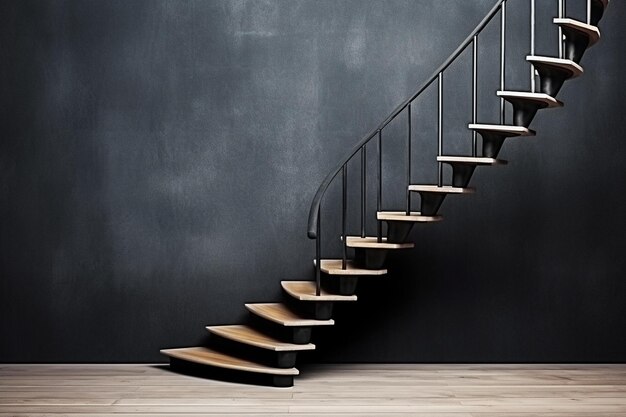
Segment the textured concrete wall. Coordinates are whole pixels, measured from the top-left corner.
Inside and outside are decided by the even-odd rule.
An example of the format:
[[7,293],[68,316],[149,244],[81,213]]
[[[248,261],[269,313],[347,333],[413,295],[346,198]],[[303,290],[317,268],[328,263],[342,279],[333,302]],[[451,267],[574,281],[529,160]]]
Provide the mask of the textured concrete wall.
[[[309,204],[322,178],[355,143],[423,82],[479,22],[495,0],[399,0],[29,1],[1,1],[0,5],[0,361],[158,361],[158,348],[202,343],[205,325],[245,320],[244,302],[280,300],[280,279],[312,279],[313,242],[305,237]],[[358,305],[337,307],[337,327],[316,333],[319,349],[311,359],[338,361],[626,361],[625,199],[626,184],[624,132],[626,123],[620,112],[626,81],[619,75],[626,64],[623,2],[614,1],[602,23],[604,39],[584,57],[585,76],[566,85],[560,96],[567,107],[541,113],[533,124],[539,136],[507,142],[501,156],[512,161],[507,168],[482,169],[475,175],[476,196],[450,198],[443,207],[444,223],[414,229],[416,249],[395,257],[391,275],[362,282]],[[445,76],[446,151],[467,154],[471,137],[464,127],[470,119],[470,56],[466,54]],[[414,108],[414,181],[433,182],[436,171],[436,95],[430,89]],[[513,90],[527,87],[527,1],[510,1],[507,85]],[[480,38],[480,122],[497,122],[498,21]],[[385,209],[401,209],[405,186],[403,144],[405,121],[392,124],[385,134]],[[332,187],[324,204],[325,255],[338,257],[338,188]],[[544,18],[538,27],[539,52],[554,54],[556,32]],[[358,214],[358,165],[350,165],[350,213]],[[580,14],[582,1],[569,0],[568,10]],[[542,1],[539,6],[552,17],[557,8]],[[374,208],[373,181],[370,185],[370,218]],[[352,216],[349,228],[356,234],[359,220]],[[373,218],[368,219],[368,232],[374,233]]]

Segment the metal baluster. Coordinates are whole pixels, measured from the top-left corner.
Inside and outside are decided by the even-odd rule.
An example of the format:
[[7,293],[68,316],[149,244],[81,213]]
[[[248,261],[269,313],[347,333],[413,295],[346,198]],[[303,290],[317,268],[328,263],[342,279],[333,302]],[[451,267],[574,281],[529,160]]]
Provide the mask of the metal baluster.
[[[563,31],[561,26],[560,25],[558,30],[559,42],[559,58],[563,58],[564,56],[563,39]],[[564,0],[559,0],[558,3],[558,16],[559,18],[563,18],[565,13],[564,8]]]
[[[501,31],[500,72],[500,90],[505,92],[505,70],[506,36],[506,0],[501,4]],[[501,96],[500,103],[500,124],[505,124],[505,99]]]
[[[443,150],[443,72],[440,72],[438,76],[438,156],[442,156]],[[442,188],[443,182],[443,166],[442,162],[438,162],[438,186]]]
[[366,175],[366,146],[364,145],[361,149],[361,237],[364,238],[366,237]]
[[[377,212],[380,212],[382,209],[382,130],[378,129],[378,184],[377,207]],[[382,222],[379,220],[377,223],[377,240],[380,244],[382,241]]]
[[320,297],[321,291],[321,222],[320,224],[321,216],[320,217],[321,209],[321,202],[318,210],[317,223],[316,248],[316,295]]
[[412,130],[411,111],[411,105],[409,102],[408,109],[408,121],[407,154],[407,178],[406,201],[406,215],[410,215],[411,209],[411,193],[407,190],[411,183],[411,134]]
[[[530,55],[533,56],[535,55],[535,46],[536,12],[536,0],[531,0],[530,23]],[[530,78],[531,92],[534,93],[536,92],[535,66],[531,62],[530,67]]]
[[[473,38],[473,51],[472,74],[472,123],[475,124],[477,123],[477,76],[478,42],[478,37],[476,34]],[[472,156],[475,157],[477,156],[477,131],[473,129],[472,136]]]
[[343,181],[342,190],[342,242],[343,246],[342,265],[342,269],[345,270],[346,269],[347,255],[346,229],[347,207],[347,164],[342,167],[342,183]]

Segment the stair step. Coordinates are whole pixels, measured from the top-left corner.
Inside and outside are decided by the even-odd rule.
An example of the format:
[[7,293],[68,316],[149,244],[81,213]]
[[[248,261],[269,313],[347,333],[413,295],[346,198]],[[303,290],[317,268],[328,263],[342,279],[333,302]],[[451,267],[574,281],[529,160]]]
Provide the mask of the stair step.
[[480,166],[507,165],[508,161],[500,159],[483,157],[454,156],[453,156],[438,156],[436,161],[440,162],[452,164],[462,164]]
[[547,94],[543,93],[538,93],[515,91],[498,91],[496,96],[503,98],[508,101],[513,102],[526,102],[535,103],[545,108],[551,108],[562,107],[563,103],[555,98]]
[[161,353],[170,357],[199,364],[240,371],[274,375],[287,375],[291,376],[298,375],[299,371],[295,368],[278,368],[270,367],[254,362],[232,356],[204,347],[186,347],[188,348],[166,349],[161,350]]
[[384,221],[397,221],[416,222],[420,223],[437,222],[441,221],[444,217],[440,215],[430,216],[424,216],[419,212],[411,212],[408,216],[405,211],[382,211],[377,213],[377,220]]
[[447,186],[427,185],[409,185],[408,190],[415,192],[435,193],[448,194],[471,194],[475,192],[475,188],[464,188]]
[[536,132],[528,128],[521,126],[506,125],[488,124],[469,124],[468,127],[470,130],[474,130],[478,132],[484,132],[491,133],[500,134],[507,137],[524,136],[534,136]]
[[387,269],[365,269],[357,267],[353,261],[346,261],[346,269],[342,269],[342,259],[323,259],[321,262],[321,271],[330,275],[341,275],[372,276],[384,275],[387,274]]
[[551,57],[541,56],[530,56],[530,55],[526,57],[527,61],[531,63],[537,67],[544,67],[563,72],[567,74],[568,78],[574,78],[582,75],[584,71],[582,67],[574,62],[568,59],[564,59]]
[[221,337],[241,343],[279,352],[290,351],[315,350],[315,345],[310,343],[306,344],[297,344],[287,343],[274,338],[251,327],[246,325],[224,325],[220,326],[210,326],[206,327],[208,331]]
[[357,301],[357,295],[346,296],[328,293],[328,292],[322,289],[321,291],[321,295],[317,296],[316,293],[316,283],[313,281],[282,281],[281,284],[284,290],[291,296],[300,301]]
[[381,242],[379,244],[377,237],[366,237],[364,238],[356,236],[346,236],[346,246],[353,248],[376,249],[409,249],[414,248],[415,244],[411,242],[405,243],[387,243],[387,238],[383,237]]
[[601,37],[600,32],[598,27],[573,19],[569,18],[554,18],[553,23],[563,28],[575,31],[588,38],[589,40],[589,44],[587,48],[591,47],[599,41]]
[[277,303],[256,303],[252,304],[245,304],[245,306],[250,312],[268,320],[282,325],[287,327],[304,326],[313,326],[334,325],[334,320],[330,319],[326,320],[317,320],[304,317],[293,311],[283,304]]

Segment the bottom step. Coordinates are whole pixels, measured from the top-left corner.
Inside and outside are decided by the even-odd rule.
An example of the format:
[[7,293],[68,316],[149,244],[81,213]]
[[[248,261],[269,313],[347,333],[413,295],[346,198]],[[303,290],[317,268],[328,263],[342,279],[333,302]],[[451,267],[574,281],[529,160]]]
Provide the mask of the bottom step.
[[[272,377],[272,385],[286,387],[293,385],[293,377],[300,373],[296,368],[290,368],[284,369],[271,367],[229,355],[204,347],[186,347],[188,348],[164,349],[160,353],[170,357],[172,366],[180,367],[182,370],[193,371],[198,374],[197,368],[190,369],[189,364],[201,365],[228,370],[254,374],[264,376]],[[236,379],[245,382],[241,377]],[[225,377],[224,379],[235,379],[233,378]]]

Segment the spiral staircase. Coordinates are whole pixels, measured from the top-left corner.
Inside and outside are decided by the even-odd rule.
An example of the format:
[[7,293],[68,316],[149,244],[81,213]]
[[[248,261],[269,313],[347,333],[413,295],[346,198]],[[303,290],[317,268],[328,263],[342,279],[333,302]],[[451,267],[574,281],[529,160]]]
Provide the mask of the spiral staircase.
[[[375,129],[366,135],[323,181],[314,197],[309,215],[308,237],[315,240],[314,281],[284,281],[280,283],[287,296],[285,303],[257,303],[244,305],[251,313],[247,324],[209,326],[210,346],[165,349],[160,352],[169,357],[173,370],[197,373],[213,378],[286,387],[291,386],[299,371],[295,368],[297,353],[316,349],[311,342],[312,328],[335,325],[332,316],[333,303],[357,302],[355,292],[359,277],[387,275],[386,260],[389,251],[414,248],[408,239],[414,223],[434,223],[443,220],[438,211],[447,195],[463,195],[475,192],[469,184],[476,167],[506,165],[498,156],[506,139],[536,135],[529,126],[539,110],[564,106],[556,97],[566,81],[584,74],[580,63],[585,51],[600,40],[599,24],[610,0],[569,0],[585,2],[586,17],[581,19],[567,17],[565,0],[558,0],[558,16],[551,21],[558,31],[558,57],[535,55],[535,27],[538,20],[535,0],[498,0],[478,26],[457,49],[409,99],[402,103]],[[472,134],[471,155],[463,156],[443,154],[443,87],[444,73],[466,50],[472,53],[472,122],[467,127]],[[438,97],[438,155],[435,161],[438,173],[438,184],[413,184],[411,171],[412,121],[411,112],[417,98],[430,88],[436,88]],[[382,160],[385,128],[398,117],[406,117],[407,130],[406,153],[406,203],[402,210],[382,211]],[[484,28],[499,21],[500,88],[495,97],[500,106],[500,124],[484,124],[477,121],[478,73],[478,42]],[[530,11],[530,54],[524,58],[530,66],[529,91],[506,91],[506,56],[507,2],[527,1]],[[330,185],[340,177],[342,185],[341,259],[326,259],[322,258],[321,203]],[[356,158],[360,158],[360,233],[354,237],[347,234],[347,164]],[[375,189],[376,193],[376,236],[366,236],[368,183],[368,144],[377,157]],[[418,212],[411,209],[412,193],[418,194],[420,206]],[[451,167],[451,182],[444,184],[444,165]],[[513,112],[508,116],[506,102],[510,103]]]

